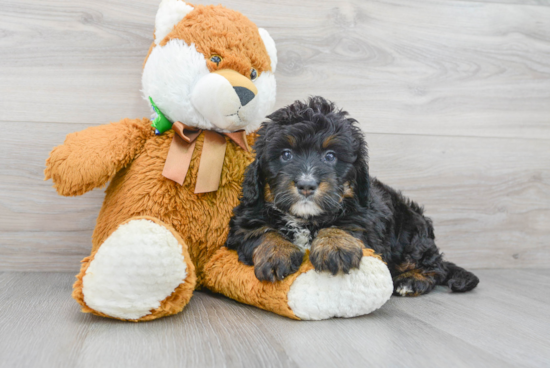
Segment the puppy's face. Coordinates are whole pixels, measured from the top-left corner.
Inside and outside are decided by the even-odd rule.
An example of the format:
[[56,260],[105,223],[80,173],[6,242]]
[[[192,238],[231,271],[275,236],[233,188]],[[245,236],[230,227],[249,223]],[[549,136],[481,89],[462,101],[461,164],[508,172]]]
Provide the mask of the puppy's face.
[[335,213],[340,210],[345,197],[353,197],[357,174],[355,164],[361,147],[354,136],[355,130],[350,121],[341,121],[322,114],[318,114],[297,122],[279,121],[267,133],[264,143],[262,161],[262,174],[271,192],[271,200],[278,209],[297,217],[306,218]]

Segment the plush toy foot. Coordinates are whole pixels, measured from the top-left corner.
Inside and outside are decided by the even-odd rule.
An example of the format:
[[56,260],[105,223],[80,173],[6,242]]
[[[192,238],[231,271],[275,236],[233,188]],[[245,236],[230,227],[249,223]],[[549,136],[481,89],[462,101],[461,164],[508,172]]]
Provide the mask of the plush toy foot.
[[370,313],[383,305],[392,296],[393,286],[392,279],[388,268],[372,250],[364,248],[360,268],[351,270],[348,274],[339,274],[334,276],[327,272],[316,272],[307,256],[297,272],[278,282],[259,281],[255,276],[253,267],[240,263],[236,252],[223,247],[214,256],[205,267],[205,281],[208,288],[241,302],[259,307],[290,318],[306,320],[320,320],[335,317],[353,317]]
[[155,218],[140,217],[134,218],[119,226],[92,255],[83,260],[80,272],[74,285],[73,297],[82,305],[83,312],[90,312],[97,315],[131,321],[141,321],[150,320],[180,312],[189,301],[195,287],[196,279],[195,270],[188,253],[187,248],[180,236],[170,227]]

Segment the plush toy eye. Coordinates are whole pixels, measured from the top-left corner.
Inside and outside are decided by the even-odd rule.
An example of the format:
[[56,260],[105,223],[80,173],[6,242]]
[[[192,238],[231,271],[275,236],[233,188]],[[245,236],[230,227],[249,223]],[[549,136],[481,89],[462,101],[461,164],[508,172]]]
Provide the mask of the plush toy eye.
[[330,162],[331,162],[335,161],[336,157],[335,153],[331,151],[330,151],[325,154],[325,161]]
[[217,66],[222,61],[222,57],[218,55],[213,55],[212,57],[211,55],[210,61],[214,62]]
[[252,68],[251,70],[250,77],[251,80],[255,80],[258,76],[258,74],[256,70],[257,69]]
[[293,157],[292,152],[289,150],[284,150],[281,155],[281,159],[284,161],[290,161]]

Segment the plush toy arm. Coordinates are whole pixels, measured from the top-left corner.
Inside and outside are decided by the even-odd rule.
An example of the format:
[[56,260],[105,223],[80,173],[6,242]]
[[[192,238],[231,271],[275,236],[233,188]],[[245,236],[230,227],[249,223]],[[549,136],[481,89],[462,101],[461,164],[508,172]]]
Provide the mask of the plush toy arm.
[[63,144],[54,148],[46,162],[45,180],[52,179],[58,193],[65,196],[72,196],[81,195],[97,187],[102,187],[121,169],[131,162],[142,148],[145,141],[153,132],[148,119],[124,119],[119,122],[106,125],[91,127],[79,132],[69,134]]
[[391,297],[393,290],[393,284],[390,272],[384,262],[370,249],[362,249],[363,255],[358,269],[351,270],[349,274],[338,273],[335,277],[328,272],[316,272],[306,254],[299,270],[280,281],[273,282],[257,280],[253,267],[239,262],[237,252],[222,246],[204,267],[205,279],[205,286],[211,290],[225,295],[240,302],[252,305],[293,319],[318,320],[336,317],[353,317],[369,313],[381,307]]

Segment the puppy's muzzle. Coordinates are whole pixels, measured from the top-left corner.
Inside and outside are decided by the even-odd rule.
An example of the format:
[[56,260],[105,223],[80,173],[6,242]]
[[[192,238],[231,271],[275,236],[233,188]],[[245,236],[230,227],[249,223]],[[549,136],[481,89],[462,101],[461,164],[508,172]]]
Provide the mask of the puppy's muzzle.
[[311,179],[301,179],[296,182],[296,187],[299,193],[305,197],[307,198],[308,197],[314,194],[318,187],[318,184],[316,180],[309,178]]

